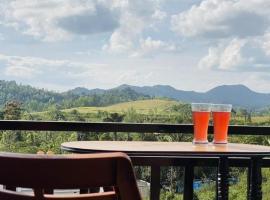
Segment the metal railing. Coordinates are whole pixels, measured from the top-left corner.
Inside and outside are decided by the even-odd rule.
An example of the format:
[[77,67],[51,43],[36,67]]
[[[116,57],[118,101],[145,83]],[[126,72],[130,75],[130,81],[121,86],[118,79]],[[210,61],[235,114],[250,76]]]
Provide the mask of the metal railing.
[[[22,121],[0,120],[0,131],[10,130],[49,131],[69,131],[92,132],[126,132],[149,133],[174,133],[189,134],[193,133],[193,124],[166,124],[132,123],[117,123],[103,122],[99,123],[85,122],[77,122],[31,121]],[[194,175],[193,168],[195,166],[218,166],[219,160],[218,158],[198,158],[194,159],[186,157],[162,157],[164,158],[150,157],[145,158],[137,157],[133,157],[132,160],[134,165],[145,166],[151,166],[151,182],[150,199],[155,200],[159,199],[160,193],[160,166],[182,166],[185,168],[184,189],[184,200],[189,200],[193,199],[193,179]],[[229,126],[229,135],[257,135],[270,136],[270,126],[240,126],[237,125],[233,126]],[[231,167],[246,167],[250,170],[250,163],[249,159],[235,159],[229,159],[228,166]],[[263,167],[270,167],[270,159],[263,159],[261,165]],[[213,134],[213,126],[209,126],[209,133]],[[249,191],[249,177],[248,179],[247,187]]]

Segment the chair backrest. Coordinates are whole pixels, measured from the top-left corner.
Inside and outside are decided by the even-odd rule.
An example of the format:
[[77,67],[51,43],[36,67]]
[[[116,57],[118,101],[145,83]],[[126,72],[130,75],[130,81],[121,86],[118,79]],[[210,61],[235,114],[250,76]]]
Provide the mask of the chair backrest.
[[[111,200],[115,199],[128,200],[141,200],[134,173],[131,161],[127,155],[122,153],[79,154],[59,155],[42,155],[26,154],[0,153],[0,184],[8,186],[7,188],[11,188],[20,187],[33,189],[33,194],[25,194],[14,191],[6,190],[0,190],[0,200],[50,200],[57,199],[62,200],[66,199],[97,200]],[[44,191],[50,191],[54,189],[72,189],[98,187],[109,187],[113,186],[115,190],[98,193],[72,195],[68,197],[64,195],[44,194]]]

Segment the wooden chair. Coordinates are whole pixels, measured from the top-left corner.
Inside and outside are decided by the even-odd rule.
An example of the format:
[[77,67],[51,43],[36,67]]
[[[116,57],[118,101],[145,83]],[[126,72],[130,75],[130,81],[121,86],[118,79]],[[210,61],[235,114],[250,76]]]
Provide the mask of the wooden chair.
[[[33,189],[33,194],[27,194],[5,189],[0,191],[0,199],[3,200],[117,200],[141,200],[141,198],[137,185],[131,161],[127,155],[122,153],[81,154],[61,155],[40,155],[4,153],[0,153],[0,184],[5,185],[9,188],[21,187]],[[85,194],[73,194],[69,195],[47,194],[43,191],[51,191],[54,189],[71,189],[80,188],[103,187],[109,187],[113,186],[114,190],[105,192]]]

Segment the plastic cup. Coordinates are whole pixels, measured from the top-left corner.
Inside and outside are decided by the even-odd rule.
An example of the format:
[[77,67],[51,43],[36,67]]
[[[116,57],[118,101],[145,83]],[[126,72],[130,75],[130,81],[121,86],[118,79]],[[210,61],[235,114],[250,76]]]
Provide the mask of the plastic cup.
[[192,113],[194,128],[194,136],[193,143],[196,144],[207,144],[208,142],[207,136],[208,130],[209,119],[210,119],[211,104],[205,103],[193,103],[191,104],[192,108]]
[[228,127],[230,119],[231,112],[232,106],[231,104],[212,104],[212,110],[214,129],[214,136],[213,143],[218,144],[227,144],[228,140]]

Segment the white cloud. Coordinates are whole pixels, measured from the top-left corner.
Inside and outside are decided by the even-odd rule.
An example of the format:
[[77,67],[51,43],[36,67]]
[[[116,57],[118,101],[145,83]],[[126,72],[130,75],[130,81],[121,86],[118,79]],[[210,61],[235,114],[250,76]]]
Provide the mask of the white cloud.
[[235,38],[226,43],[221,43],[215,47],[209,47],[208,51],[208,55],[207,55],[200,60],[198,64],[199,68],[204,69],[206,68],[211,69],[223,70],[234,71],[241,71],[266,72],[270,71],[270,57],[266,55],[261,46],[258,40],[244,39],[239,39]]
[[[110,33],[109,40],[103,45],[102,49],[111,53],[122,53],[130,55],[144,55],[148,52],[152,51],[154,47],[142,46],[142,42],[143,34],[146,29],[156,29],[156,25],[167,17],[167,13],[160,8],[160,0],[114,0],[110,1],[102,0],[80,0],[76,1],[70,0],[50,0],[46,1],[34,0],[15,0],[11,1],[4,1],[0,3],[0,8],[3,12],[0,15],[0,25],[11,27],[24,34],[32,36],[38,40],[53,42],[61,40],[71,40],[74,36],[87,35],[99,33]],[[157,53],[158,48],[155,49]]]
[[261,44],[263,49],[268,56],[270,56],[270,32],[269,32],[265,34],[261,41]]
[[136,38],[148,24],[152,20],[151,15],[156,20],[166,17],[166,12],[158,10],[159,0],[114,0],[110,1],[102,0],[79,0],[75,1],[71,0],[50,0],[46,1],[34,0],[14,0],[12,1],[4,1],[0,2],[0,24],[13,27],[17,30],[23,33],[45,41],[69,40],[75,35],[87,35],[97,33],[102,33],[107,32],[112,33],[109,44],[104,48],[113,51],[122,51],[131,48],[132,44]]
[[143,19],[139,18],[128,12],[122,15],[126,15],[121,18],[120,24],[121,24],[119,28],[115,31],[113,32],[111,36],[108,44],[104,45],[103,49],[109,51],[109,52],[118,53],[128,52],[134,49],[135,47],[134,41],[136,40],[138,36],[142,31],[145,25]]
[[251,73],[249,74],[245,74],[245,77],[242,77],[241,85],[242,84],[243,84],[247,86],[253,90],[258,92],[269,93],[269,82],[270,78],[269,74],[265,73]]
[[[102,68],[106,64],[98,64],[94,63],[92,64],[77,62],[66,60],[56,60],[33,57],[11,56],[0,54],[0,61],[3,62],[5,67],[4,70],[5,75],[9,77],[19,77],[25,79],[34,78],[38,80],[46,79],[46,76],[49,76],[53,78],[64,77],[72,79],[79,79],[86,76],[84,75],[88,73],[88,75],[97,70],[101,67]],[[52,80],[55,81],[57,80]]]
[[66,16],[58,20],[57,24],[62,28],[67,31],[74,34],[85,35],[93,34],[96,33],[100,33],[111,32],[116,29],[119,25],[119,15],[117,11],[111,9],[103,4],[95,4],[93,11],[91,8],[91,11],[87,10],[74,15]]
[[143,31],[147,28],[151,27],[157,18],[160,20],[166,16],[165,12],[160,11],[158,7],[160,2],[156,0],[137,0],[135,1],[125,1],[121,8],[122,9],[120,23],[120,27],[114,31],[109,40],[108,44],[104,45],[103,49],[113,53],[127,53],[132,54],[136,51],[138,51],[137,46],[139,41],[142,37]]
[[208,54],[199,60],[198,67],[218,70],[243,71],[269,71],[270,53],[269,32],[270,28],[270,19],[269,15],[270,11],[270,1],[266,0],[203,0],[200,4],[194,5],[189,9],[178,14],[171,16],[171,30],[172,30],[183,38],[199,39],[204,41],[206,45],[215,43],[217,45],[208,47]]
[[173,44],[170,44],[166,42],[159,40],[154,40],[150,37],[145,38],[147,39],[141,39],[140,41],[140,45],[139,49],[132,54],[131,55],[132,57],[143,56],[147,56],[156,55],[162,52],[169,52],[174,51],[178,48]]
[[90,88],[99,87],[104,87],[111,88],[124,83],[133,84],[137,85],[150,80],[156,75],[152,70],[146,69],[142,66],[141,69],[130,68],[126,68],[126,65],[122,63],[112,64],[81,62],[66,60],[55,60],[36,57],[13,56],[2,54],[0,54],[0,59],[2,78],[9,80],[17,80],[18,82],[25,83],[44,88],[55,89],[63,91],[73,87],[82,86]]
[[227,45],[229,46],[219,46],[214,48],[210,47],[208,51],[208,55],[201,59],[199,63],[199,67],[202,68],[214,68],[224,70],[233,70],[237,67],[242,67],[244,63],[245,64],[246,64],[242,55],[241,51],[246,42],[245,40],[234,39]]
[[259,0],[261,1],[251,0],[248,1],[244,0],[204,0],[198,5],[194,5],[188,10],[178,14],[172,16],[171,21],[171,29],[177,33],[181,35],[189,37],[198,36],[202,36],[210,38],[214,38],[231,37],[241,37],[250,36],[263,35],[269,25],[270,1],[266,0]]
[[125,83],[133,84],[137,85],[143,82],[146,82],[154,78],[157,75],[153,72],[139,72],[135,70],[127,70],[129,71],[125,71],[119,74],[118,75],[115,81],[116,81],[116,84],[119,85]]
[[152,14],[152,17],[153,19],[162,20],[167,17],[167,13],[163,11],[156,9],[158,10],[154,10],[156,11]]
[[198,64],[198,67],[201,69],[209,69],[218,68],[219,66],[220,58],[220,54],[221,56],[222,50],[218,47],[210,47],[208,50],[208,55],[207,55],[200,60]]
[[226,48],[225,48],[220,57],[220,63],[219,68],[222,69],[226,70],[227,69],[232,69],[235,67],[243,66],[243,65],[245,61],[242,56],[241,54],[241,50],[244,45],[245,45],[246,41],[244,40],[239,40],[235,39],[233,40],[232,40]]
[[22,77],[26,79],[29,79],[34,77],[34,75],[40,74],[38,73],[40,72],[35,69],[29,67],[23,66],[16,66],[12,65],[8,67],[7,67],[5,71],[5,75],[12,77]]
[[0,7],[2,11],[0,14],[0,18],[1,24],[8,26],[12,26],[23,33],[45,41],[69,40],[74,34],[91,34],[101,32],[113,31],[118,25],[117,13],[112,9],[108,7],[101,1],[96,0],[92,1],[78,0],[79,1],[65,0],[61,0],[57,1],[53,0],[44,1],[36,0],[16,0],[12,1],[4,1],[0,3]]

